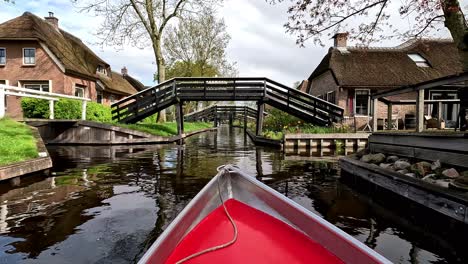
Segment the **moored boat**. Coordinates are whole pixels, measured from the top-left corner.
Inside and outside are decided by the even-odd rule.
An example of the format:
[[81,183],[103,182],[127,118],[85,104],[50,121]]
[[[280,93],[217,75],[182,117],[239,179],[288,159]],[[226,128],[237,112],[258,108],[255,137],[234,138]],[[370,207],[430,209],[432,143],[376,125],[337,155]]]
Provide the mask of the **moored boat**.
[[193,263],[334,263],[390,263],[387,259],[325,220],[304,208],[232,165],[219,167],[219,172],[200,192],[173,221],[144,255],[139,263]]

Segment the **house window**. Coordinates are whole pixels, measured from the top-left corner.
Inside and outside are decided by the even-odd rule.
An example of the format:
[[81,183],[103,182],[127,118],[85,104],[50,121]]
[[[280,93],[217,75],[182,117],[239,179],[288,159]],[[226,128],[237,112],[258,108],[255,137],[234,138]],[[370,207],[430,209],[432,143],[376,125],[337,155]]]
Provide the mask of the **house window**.
[[419,54],[417,53],[412,53],[408,54],[408,57],[415,62],[418,67],[430,67],[430,66],[427,60]]
[[23,88],[32,89],[45,92],[49,92],[49,83],[48,81],[46,82],[28,83],[23,83]]
[[332,91],[334,92],[328,92],[327,95],[327,101],[331,103],[336,104],[336,91]]
[[104,74],[106,75],[107,73],[106,68],[104,66],[100,65],[98,65],[97,68],[97,72],[100,73]]
[[36,61],[36,49],[34,48],[24,48],[23,51],[23,64],[26,65],[35,65]]
[[102,100],[103,96],[102,97],[102,92],[97,92],[97,103],[102,104]]
[[75,90],[74,94],[76,97],[80,97],[84,98],[85,96],[85,90],[86,86],[76,85],[75,86]]
[[109,96],[109,101],[112,103],[116,102],[115,101],[115,97],[112,95]]
[[0,65],[5,65],[6,63],[6,49],[4,48],[0,48]]
[[367,116],[369,113],[370,98],[370,94],[369,90],[355,90],[355,114],[358,115],[363,115]]

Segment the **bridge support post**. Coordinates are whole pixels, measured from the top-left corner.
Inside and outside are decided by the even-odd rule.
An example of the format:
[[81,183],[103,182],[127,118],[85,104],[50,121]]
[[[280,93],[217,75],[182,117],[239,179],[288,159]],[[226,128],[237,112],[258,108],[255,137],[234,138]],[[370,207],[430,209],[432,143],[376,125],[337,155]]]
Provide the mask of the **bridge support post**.
[[229,126],[232,127],[233,125],[233,113],[231,113],[233,112],[229,113]]
[[182,135],[184,132],[184,127],[183,110],[183,104],[184,103],[180,102],[175,105],[176,114],[177,130],[179,136],[183,136]]
[[243,121],[244,131],[248,130],[247,129],[247,109],[248,108],[244,107],[244,119]]
[[264,107],[266,105],[262,102],[258,102],[257,120],[256,129],[256,134],[257,136],[261,136],[262,135],[262,131],[264,115]]

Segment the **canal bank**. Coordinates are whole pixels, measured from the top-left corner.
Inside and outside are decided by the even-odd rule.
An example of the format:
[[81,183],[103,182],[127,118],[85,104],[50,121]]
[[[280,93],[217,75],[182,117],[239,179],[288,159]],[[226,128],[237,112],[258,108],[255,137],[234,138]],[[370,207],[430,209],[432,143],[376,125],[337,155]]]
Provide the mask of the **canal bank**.
[[25,178],[20,186],[14,187],[7,184],[0,184],[1,213],[0,224],[0,246],[4,260],[8,263],[133,263],[212,177],[216,172],[216,166],[228,163],[234,164],[281,193],[319,215],[397,263],[433,262],[466,263],[468,256],[464,249],[464,238],[468,233],[445,219],[434,220],[430,213],[413,214],[414,210],[404,210],[400,203],[391,207],[388,201],[379,201],[378,193],[359,192],[340,181],[340,169],[337,162],[327,162],[313,157],[307,160],[286,160],[284,154],[276,149],[255,146],[241,130],[221,126],[218,131],[199,134],[187,139],[185,146],[170,145],[150,146],[118,146],[119,150],[111,150],[109,146],[84,147],[80,146],[47,146],[54,162],[50,177],[36,176]]

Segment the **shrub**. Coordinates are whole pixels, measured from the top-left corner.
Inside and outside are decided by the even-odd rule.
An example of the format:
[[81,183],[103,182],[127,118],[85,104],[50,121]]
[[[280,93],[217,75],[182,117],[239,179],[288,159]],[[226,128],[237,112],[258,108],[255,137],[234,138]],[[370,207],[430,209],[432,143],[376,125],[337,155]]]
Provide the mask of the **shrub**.
[[112,117],[111,108],[95,102],[88,102],[87,104],[87,108],[86,119],[92,121],[104,122],[109,123],[107,122],[112,122]]
[[[66,99],[61,99],[55,102],[54,109],[54,115],[56,119],[81,119],[82,113],[82,103],[80,100]],[[31,98],[22,98],[21,105],[23,112],[25,118],[49,118],[49,101],[47,100]],[[112,116],[110,107],[105,106],[94,102],[88,102],[86,111],[87,120],[102,122],[112,122]]]
[[81,101],[77,100],[69,99],[61,99],[55,103],[55,118],[58,119],[81,119],[82,105]]
[[49,101],[47,100],[32,98],[23,97],[21,100],[21,105],[23,112],[25,118],[48,118],[49,116]]
[[293,126],[297,126],[297,125],[302,123],[302,121],[301,120],[282,111],[274,108],[268,110],[268,114],[265,119],[264,122],[264,129],[274,131],[282,131],[287,128]]

